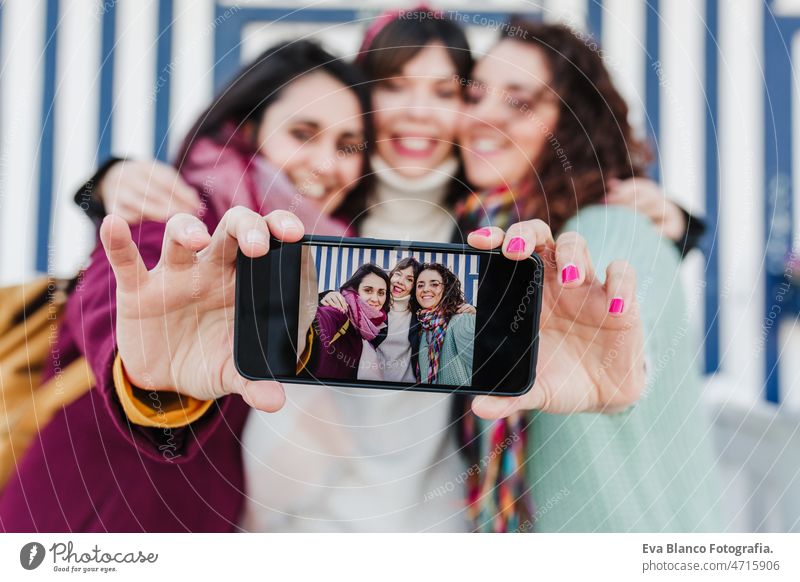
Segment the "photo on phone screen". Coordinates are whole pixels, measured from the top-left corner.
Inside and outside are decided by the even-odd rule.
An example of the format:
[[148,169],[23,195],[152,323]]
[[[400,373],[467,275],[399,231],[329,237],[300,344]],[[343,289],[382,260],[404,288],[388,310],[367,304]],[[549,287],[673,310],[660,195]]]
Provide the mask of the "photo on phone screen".
[[325,237],[306,237],[299,243],[286,244],[274,241],[267,256],[253,259],[238,255],[234,351],[239,373],[251,379],[275,379],[287,382],[382,388],[514,394],[525,393],[533,384],[538,342],[542,265],[537,255],[522,261],[511,261],[497,251],[480,251],[463,245],[414,243],[368,239],[333,239]]
[[311,245],[303,247],[301,257],[302,272],[299,323],[297,334],[298,356],[297,375],[320,380],[395,382],[453,385],[470,385],[472,381],[477,294],[479,273],[479,256],[454,253]]

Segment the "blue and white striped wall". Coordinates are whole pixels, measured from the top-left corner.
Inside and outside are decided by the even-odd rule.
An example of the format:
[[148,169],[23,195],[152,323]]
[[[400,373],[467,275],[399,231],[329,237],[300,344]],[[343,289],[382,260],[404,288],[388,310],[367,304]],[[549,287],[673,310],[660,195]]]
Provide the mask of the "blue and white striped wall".
[[[710,233],[701,252],[688,259],[684,271],[692,318],[704,347],[696,363],[723,380],[724,390],[746,398],[779,400],[800,408],[800,358],[785,357],[800,351],[800,335],[795,329],[796,311],[781,302],[780,315],[773,315],[782,278],[780,257],[799,246],[795,233],[800,207],[792,202],[798,189],[798,97],[793,72],[798,61],[800,0],[714,0],[548,0],[544,2],[441,0],[434,7],[459,12],[478,52],[489,46],[496,33],[480,24],[501,22],[510,11],[526,10],[547,19],[564,21],[600,39],[605,61],[630,104],[632,119],[641,132],[658,140],[658,162],[652,172],[672,197],[708,218]],[[83,265],[96,240],[93,229],[71,202],[71,194],[97,163],[111,153],[134,157],[169,159],[181,137],[221,83],[245,60],[275,41],[313,34],[339,53],[353,54],[368,20],[383,9],[415,4],[380,0],[315,2],[303,10],[287,1],[165,0],[7,0],[0,2],[0,284],[20,282],[43,270],[69,276]]]
[[339,289],[361,265],[372,263],[389,272],[399,260],[408,257],[414,257],[421,263],[439,263],[451,270],[460,280],[467,304],[476,306],[479,272],[479,257],[474,255],[466,255],[438,252],[412,252],[405,250],[342,248],[327,246],[317,246],[314,255],[314,261],[317,268],[318,288],[320,292]]

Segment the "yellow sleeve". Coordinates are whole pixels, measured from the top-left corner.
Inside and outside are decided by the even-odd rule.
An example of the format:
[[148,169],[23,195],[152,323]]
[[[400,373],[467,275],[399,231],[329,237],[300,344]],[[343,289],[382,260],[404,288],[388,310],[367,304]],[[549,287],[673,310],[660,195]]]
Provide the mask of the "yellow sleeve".
[[113,366],[113,378],[116,392],[125,413],[130,422],[139,426],[162,428],[176,428],[186,426],[201,418],[213,404],[214,400],[202,400],[168,391],[147,391],[132,385],[126,375],[120,355],[117,353]]

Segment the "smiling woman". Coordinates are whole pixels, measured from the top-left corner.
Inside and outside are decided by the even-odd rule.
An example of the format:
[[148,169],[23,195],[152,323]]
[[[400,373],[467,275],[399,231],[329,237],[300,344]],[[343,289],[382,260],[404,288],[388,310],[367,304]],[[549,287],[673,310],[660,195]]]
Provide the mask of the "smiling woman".
[[457,386],[470,383],[472,379],[475,321],[475,313],[458,313],[459,309],[465,302],[459,279],[446,267],[437,263],[427,263],[421,266],[416,286],[416,299],[420,307],[418,314],[421,330],[421,336],[419,354],[416,364],[416,380],[432,384],[453,385]]
[[297,375],[321,379],[338,380],[356,380],[362,356],[368,342],[374,341],[386,326],[389,306],[388,293],[390,282],[388,275],[378,266],[370,263],[362,266],[338,289],[343,302],[341,306],[320,305],[316,309],[316,314],[306,333],[304,349],[298,360]]

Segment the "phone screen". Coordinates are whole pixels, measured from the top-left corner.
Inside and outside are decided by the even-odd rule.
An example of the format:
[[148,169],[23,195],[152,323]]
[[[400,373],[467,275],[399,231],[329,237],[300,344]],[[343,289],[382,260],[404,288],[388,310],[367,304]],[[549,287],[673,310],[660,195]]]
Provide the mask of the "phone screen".
[[265,258],[252,260],[240,255],[237,283],[236,362],[244,376],[310,383],[430,390],[459,390],[482,393],[492,391],[522,393],[532,385],[536,350],[541,278],[537,260],[511,261],[497,253],[483,252],[458,245],[393,244],[363,239],[336,239],[333,243],[319,236],[297,244],[276,244]]

